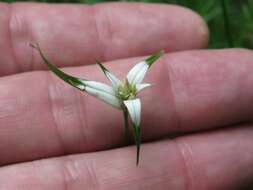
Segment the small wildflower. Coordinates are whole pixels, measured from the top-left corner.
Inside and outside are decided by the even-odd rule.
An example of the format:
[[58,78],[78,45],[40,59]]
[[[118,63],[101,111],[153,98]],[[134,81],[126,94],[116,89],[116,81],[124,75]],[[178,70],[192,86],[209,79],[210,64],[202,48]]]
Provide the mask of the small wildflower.
[[107,78],[111,83],[112,86],[102,83],[74,77],[67,74],[60,70],[55,66],[48,61],[38,44],[34,45],[30,45],[38,51],[44,62],[52,72],[64,81],[76,88],[82,91],[84,91],[93,96],[118,109],[122,110],[124,115],[126,132],[127,134],[128,126],[128,115],[131,118],[135,141],[137,148],[137,156],[136,163],[138,166],[139,160],[140,149],[141,139],[141,129],[140,125],[141,121],[141,103],[139,98],[137,98],[137,94],[141,91],[151,86],[151,84],[146,83],[142,83],[143,80],[147,72],[151,65],[163,55],[163,51],[158,52],[150,56],[146,59],[140,62],[133,67],[128,73],[125,80],[121,81],[106,68],[102,65],[100,61],[96,60],[96,62],[99,66]]

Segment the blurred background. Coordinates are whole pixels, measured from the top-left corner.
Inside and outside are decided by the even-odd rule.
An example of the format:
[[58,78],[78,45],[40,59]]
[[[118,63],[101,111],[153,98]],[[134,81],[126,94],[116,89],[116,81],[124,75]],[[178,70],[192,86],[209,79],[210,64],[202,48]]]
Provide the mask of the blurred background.
[[[124,0],[124,2],[144,2],[155,3],[176,4],[184,6],[194,10],[197,12],[205,19],[209,26],[210,32],[210,40],[209,47],[213,48],[241,47],[253,49],[253,0],[138,0]],[[38,2],[61,3],[78,3],[93,4],[101,2],[110,2],[105,0],[32,0]],[[22,2],[15,0],[2,0],[2,2]]]

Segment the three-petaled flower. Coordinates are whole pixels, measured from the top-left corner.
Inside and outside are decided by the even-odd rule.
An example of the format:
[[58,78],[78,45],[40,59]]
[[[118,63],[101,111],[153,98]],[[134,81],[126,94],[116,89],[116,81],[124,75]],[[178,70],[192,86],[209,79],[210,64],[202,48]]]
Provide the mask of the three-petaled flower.
[[[96,61],[102,70],[105,75],[109,80],[111,82],[112,86],[102,83],[79,78],[69,75],[60,70],[55,66],[48,61],[38,44],[32,45],[40,54],[44,62],[53,73],[66,82],[79,90],[84,91],[93,96],[105,102],[110,105],[123,111],[125,122],[126,134],[128,134],[128,116],[130,116],[132,122],[133,130],[135,141],[137,148],[137,166],[139,162],[140,147],[141,139],[141,130],[140,126],[141,118],[141,103],[139,98],[137,98],[137,94],[144,89],[152,85],[147,83],[142,83],[143,80],[148,70],[154,62],[162,56],[163,52],[164,51],[160,51],[150,56],[144,60],[135,65],[128,73],[126,79],[123,81],[120,80],[101,64],[98,60]],[[129,137],[126,135],[127,139]]]

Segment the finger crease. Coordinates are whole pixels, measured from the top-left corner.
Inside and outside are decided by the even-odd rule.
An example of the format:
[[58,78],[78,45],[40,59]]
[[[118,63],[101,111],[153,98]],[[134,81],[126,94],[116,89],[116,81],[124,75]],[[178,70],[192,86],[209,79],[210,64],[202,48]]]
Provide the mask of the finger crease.
[[79,177],[79,173],[77,167],[76,169],[75,162],[73,160],[68,157],[65,157],[64,161],[63,161],[61,166],[62,180],[63,178],[62,182],[63,190],[68,190],[72,189],[71,186],[71,185],[75,183]]
[[[192,168],[194,168],[193,165],[194,162],[191,149],[189,145],[185,142],[184,142],[180,139],[176,139],[172,141],[175,143],[178,154],[181,159],[181,160],[183,167],[185,179],[185,189],[187,190],[196,189],[194,188],[196,184],[193,183],[196,181],[198,180],[194,180],[192,170],[193,172]],[[196,187],[198,187],[197,185]]]
[[92,160],[86,162],[86,167],[88,175],[88,179],[91,179],[89,180],[91,185],[89,185],[93,188],[91,189],[100,189],[100,187],[97,175],[96,174],[94,167],[94,164]]
[[82,94],[82,96],[78,96],[78,106],[80,111],[79,112],[78,116],[79,116],[80,125],[81,139],[81,143],[82,141],[84,145],[80,148],[83,149],[85,150],[83,151],[87,151],[87,148],[90,147],[89,144],[88,137],[85,132],[86,131],[89,129],[88,120],[89,119],[88,114],[86,107],[86,103],[85,99],[87,96]]
[[62,154],[65,155],[67,153],[67,149],[65,148],[65,144],[62,136],[61,133],[58,122],[57,122],[55,109],[54,106],[52,95],[52,87],[54,87],[54,85],[52,83],[53,79],[52,81],[51,78],[52,80],[51,75],[52,74],[45,72],[48,85],[47,84],[48,88],[48,103],[50,107],[49,108],[49,109],[51,113],[52,119],[56,134],[58,140],[60,145]]
[[103,36],[101,35],[98,19],[98,13],[97,15],[98,8],[97,10],[95,5],[90,7],[92,8],[92,11],[93,17],[92,17],[94,20],[94,26],[97,38],[96,41],[97,41],[96,45],[97,43],[97,50],[100,50],[100,54],[99,52],[100,58],[98,59],[102,60],[105,60],[105,56],[104,52],[105,48],[105,43],[104,45],[102,38],[103,40]]
[[8,6],[9,10],[9,14],[8,18],[9,18],[8,22],[8,26],[7,29],[8,27],[9,40],[10,44],[11,54],[13,58],[13,61],[16,66],[21,73],[22,69],[21,66],[18,62],[14,47],[13,34],[13,27],[12,27],[14,20],[16,20],[13,14],[13,8],[12,4],[9,4]]

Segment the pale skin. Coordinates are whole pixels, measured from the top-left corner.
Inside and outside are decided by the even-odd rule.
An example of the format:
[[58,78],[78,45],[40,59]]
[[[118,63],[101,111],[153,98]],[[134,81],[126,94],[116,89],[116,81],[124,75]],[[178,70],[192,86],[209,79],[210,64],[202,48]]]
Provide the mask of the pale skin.
[[[208,190],[247,189],[252,186],[253,176],[253,127],[251,123],[253,112],[253,54],[250,50],[238,49],[216,50],[199,50],[207,47],[208,30],[201,18],[191,11],[179,7],[166,5],[128,4],[103,4],[94,6],[31,4],[18,4],[8,5],[0,2],[0,76],[0,189],[17,190],[75,190],[79,189],[108,190],[134,190],[149,189],[163,190],[167,189],[178,190]],[[145,56],[161,49],[167,52],[150,70],[145,81],[156,85],[140,94],[143,106],[142,113],[142,132],[143,142],[139,167],[135,163],[135,145],[124,146],[124,126],[121,112],[75,89],[64,83],[49,72],[38,54],[27,44],[38,41],[51,62],[70,74],[96,81],[107,82],[97,65],[93,65],[95,58],[101,59],[108,68],[119,77],[123,77],[134,64]]]

